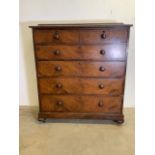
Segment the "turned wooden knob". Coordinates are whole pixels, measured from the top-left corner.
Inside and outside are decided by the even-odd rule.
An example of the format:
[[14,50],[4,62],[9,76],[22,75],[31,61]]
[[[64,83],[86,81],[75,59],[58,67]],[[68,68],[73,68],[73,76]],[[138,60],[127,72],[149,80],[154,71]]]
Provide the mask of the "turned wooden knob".
[[106,32],[104,30],[101,35],[102,40],[103,39],[106,39]]
[[56,55],[60,55],[60,50],[55,50],[54,53]]
[[100,89],[103,89],[104,87],[103,83],[102,85],[101,83],[99,86]]
[[102,49],[100,52],[101,55],[104,55],[105,54],[105,50]]
[[105,69],[102,65],[99,69],[101,72],[105,71]]
[[62,88],[63,85],[61,83],[57,83],[56,86],[58,88]]
[[56,66],[55,69],[57,71],[61,71],[62,70],[61,66]]
[[58,105],[63,105],[63,102],[62,101],[58,101],[57,104]]
[[59,33],[57,32],[55,32],[53,37],[54,37],[55,40],[59,40],[60,38]]
[[98,105],[99,107],[103,107],[103,101],[99,101]]

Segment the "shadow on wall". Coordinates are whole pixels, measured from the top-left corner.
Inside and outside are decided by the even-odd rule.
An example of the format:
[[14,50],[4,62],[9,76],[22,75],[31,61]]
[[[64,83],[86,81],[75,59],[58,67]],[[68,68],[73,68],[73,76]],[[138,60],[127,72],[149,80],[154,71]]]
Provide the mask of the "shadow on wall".
[[[23,73],[20,78],[23,78],[22,83],[20,83],[20,89],[23,89],[22,93],[24,94],[21,96],[25,96],[26,97],[21,99],[21,104],[28,105],[36,105],[38,104],[37,91],[37,86],[35,72],[35,64],[34,60],[33,45],[32,33],[30,28],[27,26],[32,25],[29,23],[20,23],[20,40],[22,45],[21,46],[21,56],[22,56],[20,61],[21,61],[20,67]],[[24,76],[26,77],[23,77]]]
[[[22,65],[20,67],[26,77],[19,77],[25,79],[25,81],[21,80],[25,83],[22,83],[20,84],[24,86],[20,86],[21,90],[26,84],[26,89],[23,91],[26,91],[24,96],[26,96],[28,103],[25,105],[35,106],[33,105],[38,105],[37,84],[36,77],[34,55],[33,46],[32,31],[29,27],[29,26],[43,23],[49,24],[47,23],[54,24],[60,24],[78,23],[113,23],[117,21],[111,20],[79,20],[81,21],[72,20],[71,21],[63,20],[61,21],[47,21],[23,22],[20,23],[20,39],[22,46],[21,45],[21,50],[22,60],[20,60]],[[24,100],[25,99],[20,99],[22,103],[20,104],[27,102],[22,100]]]

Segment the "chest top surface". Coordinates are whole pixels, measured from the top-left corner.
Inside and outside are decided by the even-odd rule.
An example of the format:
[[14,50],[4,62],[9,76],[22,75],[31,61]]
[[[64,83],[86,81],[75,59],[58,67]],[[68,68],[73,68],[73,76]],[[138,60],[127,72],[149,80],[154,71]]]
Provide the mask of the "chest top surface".
[[28,26],[31,28],[43,29],[52,28],[107,28],[114,27],[112,28],[117,27],[115,28],[119,27],[117,28],[122,27],[129,27],[133,26],[132,24],[116,23],[86,23],[84,24],[40,24],[32,26]]

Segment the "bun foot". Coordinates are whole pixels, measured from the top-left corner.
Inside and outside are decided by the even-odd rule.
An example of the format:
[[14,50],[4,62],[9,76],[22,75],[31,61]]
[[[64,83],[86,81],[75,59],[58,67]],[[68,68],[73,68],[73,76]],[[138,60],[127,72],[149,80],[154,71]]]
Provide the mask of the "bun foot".
[[114,122],[116,122],[118,124],[123,124],[124,122],[124,120],[114,120]]
[[45,118],[38,118],[38,121],[45,123],[47,119]]

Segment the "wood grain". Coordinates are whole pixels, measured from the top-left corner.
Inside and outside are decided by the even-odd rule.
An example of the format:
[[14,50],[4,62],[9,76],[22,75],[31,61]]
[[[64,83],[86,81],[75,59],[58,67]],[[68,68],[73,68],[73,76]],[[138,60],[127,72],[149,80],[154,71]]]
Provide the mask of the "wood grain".
[[77,77],[75,76],[90,77],[122,77],[124,76],[125,68],[125,63],[123,62],[95,62],[77,61],[40,61],[37,63],[38,69],[38,75],[39,77],[46,76],[72,76]]
[[102,61],[113,60],[126,60],[126,44],[107,44],[103,45],[93,45],[95,46],[89,45],[67,45],[51,45],[45,46],[37,45],[36,48],[36,56],[38,60],[98,60]]
[[[41,43],[79,43],[79,32],[74,30],[35,30],[34,33],[34,40],[36,44]],[[55,39],[55,34],[58,34],[59,38],[57,39]]]
[[[80,39],[81,39],[80,41],[84,44],[95,44],[112,43],[122,43],[127,42],[127,37],[128,33],[127,29],[126,29],[122,28],[124,29],[120,29],[114,30],[116,29],[112,29],[106,30],[108,29],[94,30],[81,30],[80,33]],[[102,34],[105,33],[105,38],[102,38]]]
[[130,24],[117,23],[97,24],[40,24],[37,26],[30,26],[33,30],[33,37],[35,56],[37,76],[38,91],[39,103],[40,107],[39,108],[38,119],[44,121],[48,118],[73,118],[96,119],[107,119],[115,121],[118,123],[124,123],[123,108],[124,89],[126,68],[127,54],[129,35]]
[[[65,96],[61,95],[51,95],[53,96],[47,95],[41,95],[41,106],[42,112],[81,112],[87,112],[91,113],[95,112],[100,112],[109,113],[107,112],[114,113],[119,113],[121,112],[120,109],[122,102],[122,97],[104,97],[100,95],[101,96],[73,96],[69,95]],[[60,102],[61,104],[58,103]]]
[[[105,79],[99,78],[101,79],[86,78],[82,79],[84,78],[39,78],[39,83],[40,93],[45,94],[101,94],[113,96],[114,95],[121,95],[123,92],[123,79]],[[103,88],[99,86],[103,84]]]

